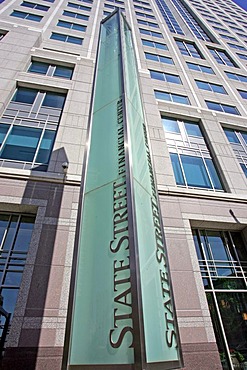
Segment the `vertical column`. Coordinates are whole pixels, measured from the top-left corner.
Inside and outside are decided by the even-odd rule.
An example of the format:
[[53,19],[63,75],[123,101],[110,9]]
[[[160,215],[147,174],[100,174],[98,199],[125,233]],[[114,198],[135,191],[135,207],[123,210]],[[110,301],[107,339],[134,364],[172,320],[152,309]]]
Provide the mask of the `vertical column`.
[[[108,365],[121,364],[134,364],[132,306],[132,298],[130,278],[130,267],[127,200],[123,114],[121,62],[119,14],[115,13],[112,17],[102,23],[96,69],[90,128],[90,138],[85,175],[78,254],[70,344],[69,363],[71,367],[78,365],[92,365],[94,369],[101,369]],[[126,365],[126,369],[133,368]]]

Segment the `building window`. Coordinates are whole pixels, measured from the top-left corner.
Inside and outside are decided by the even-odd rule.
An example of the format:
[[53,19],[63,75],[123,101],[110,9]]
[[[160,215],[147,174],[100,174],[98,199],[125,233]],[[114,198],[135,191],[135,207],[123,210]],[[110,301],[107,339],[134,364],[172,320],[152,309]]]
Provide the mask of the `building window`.
[[52,64],[36,61],[32,61],[30,66],[28,70],[28,72],[41,74],[49,76],[59,77],[63,78],[70,79],[72,78],[73,70],[73,69],[74,68],[65,66]]
[[243,30],[237,27],[231,26],[229,27],[235,31],[241,31]]
[[212,26],[216,31],[220,32],[231,33],[229,31],[223,28],[216,26]]
[[161,13],[165,21],[170,32],[182,35],[184,35],[184,33],[173,15],[166,2],[167,1],[161,0],[156,0],[156,2]]
[[8,32],[9,31],[6,31],[0,30],[0,42]]
[[[35,216],[26,214],[10,214],[0,213],[0,241],[1,245],[0,268],[0,303],[2,308],[13,316],[24,269],[35,221]],[[4,318],[1,314],[0,338],[3,333]]]
[[174,65],[173,59],[172,58],[158,55],[145,52],[145,55],[146,59],[159,62],[162,63],[171,64],[169,65]]
[[194,229],[192,232],[199,263],[202,278],[217,342],[223,369],[244,369],[241,364],[247,362],[247,327],[246,323],[247,313],[247,291],[245,274],[247,257],[246,250],[246,246],[239,232],[235,232],[212,230],[202,230]]
[[195,17],[191,14],[192,10],[189,11],[180,0],[171,0],[177,10],[180,14],[183,19],[192,32],[198,39],[203,39],[201,40],[212,42],[211,38],[209,36],[199,23],[197,21]]
[[186,62],[187,65],[189,69],[205,73],[211,74],[215,74],[212,68],[207,66],[195,64],[194,63]]
[[242,169],[246,176],[247,178],[247,132],[241,131],[240,130],[224,128],[224,131],[226,135],[228,140],[230,143],[238,161]]
[[247,99],[247,91],[242,90],[238,90],[238,91],[240,95],[243,99]]
[[237,55],[240,59],[245,60],[247,60],[247,55],[242,54],[238,53],[237,54]]
[[181,53],[182,54],[187,56],[191,56],[191,57],[204,59],[202,55],[197,47],[194,43],[187,42],[185,41],[181,41],[177,40],[176,43]]
[[26,7],[35,9],[43,11],[48,11],[50,8],[48,6],[40,5],[42,4],[37,4],[30,2],[24,1],[19,5]]
[[155,37],[159,38],[163,38],[163,35],[157,32],[152,31],[144,29],[139,29],[141,34],[149,35]]
[[151,22],[143,20],[137,19],[138,24],[145,25],[149,27],[158,28],[159,28],[158,24]]
[[162,117],[162,122],[165,133],[166,139],[176,181],[176,184],[181,186],[190,187],[209,189],[217,191],[222,191],[223,189],[220,180],[201,130],[199,124],[194,122],[175,119],[166,117]]
[[110,4],[104,4],[104,8],[105,7],[109,9],[115,10],[116,9],[120,9],[124,11],[124,8],[119,6],[115,6]]
[[146,46],[150,47],[164,50],[168,50],[168,48],[166,44],[163,44],[156,42],[148,40],[146,40],[142,39],[142,43],[145,47]]
[[[226,24],[233,25],[235,26],[237,24],[234,22],[232,22],[228,20],[222,20],[225,21]],[[222,18],[223,18],[223,17],[222,16]]]
[[156,99],[161,100],[168,101],[181,104],[190,105],[190,102],[188,97],[183,95],[171,93],[160,91],[155,90],[154,92],[155,94]]
[[54,3],[55,0],[42,0],[44,1],[52,3]]
[[10,16],[14,16],[15,17],[29,20],[37,22],[40,22],[41,21],[43,17],[41,16],[29,13],[27,13],[19,11],[14,10],[10,15]]
[[118,0],[107,0],[107,1],[118,4],[124,5],[124,1]]
[[75,30],[83,32],[87,31],[86,30],[86,26],[75,23],[64,21],[59,20],[57,24],[57,26],[66,28]]
[[214,20],[211,19],[217,19],[213,16],[210,16],[210,20],[209,18],[208,20],[209,16],[209,15],[204,14],[205,17],[208,17],[206,18],[207,22],[208,22],[215,25],[219,26],[220,24],[222,27],[222,24]]
[[0,125],[0,142],[1,146],[0,155],[0,162],[3,167],[14,167],[26,169],[33,169],[43,171],[47,170],[50,157],[53,147],[57,130],[64,104],[66,96],[65,94],[48,91],[19,87],[13,97],[2,117]]
[[224,87],[221,85],[216,84],[203,81],[195,80],[196,83],[198,88],[200,89],[209,91],[222,94],[227,94],[227,93]]
[[235,41],[237,42],[237,39],[234,37],[228,35],[220,34],[221,37],[228,40]]
[[241,115],[240,114],[238,110],[235,106],[232,106],[215,102],[209,101],[205,101],[209,109],[221,112],[237,115]]
[[236,63],[234,62],[226,52],[222,50],[214,49],[209,48],[210,53],[211,53],[217,62],[217,63],[230,66],[237,67]]
[[247,82],[247,76],[245,76],[229,72],[225,72],[228,78],[242,82]]
[[137,16],[139,16],[150,19],[155,19],[155,16],[151,15],[152,14],[147,14],[139,12],[135,11],[137,12],[135,12]]
[[63,16],[65,16],[78,19],[85,20],[87,21],[89,18],[89,16],[77,13],[71,12],[66,10],[63,12]]
[[132,1],[139,4],[150,6],[149,5],[149,3],[144,1],[134,0]]
[[165,73],[156,71],[150,70],[150,74],[151,78],[166,82],[178,84],[182,84],[182,82],[179,76],[177,75]]
[[52,34],[50,38],[51,39],[64,42],[80,45],[82,45],[83,41],[83,39],[78,37],[72,36],[67,35],[58,33],[52,32]]
[[73,8],[82,10],[87,11],[91,11],[91,8],[83,5],[80,5],[68,2],[67,6]]
[[[246,34],[238,33],[237,34],[237,35],[243,38],[247,39],[247,35]],[[241,31],[243,30],[238,30]]]
[[152,12],[152,9],[137,5],[134,5],[134,8],[140,10],[141,10],[145,12],[147,11],[148,12]]
[[228,45],[232,48],[238,49],[239,50],[246,51],[246,48],[240,45],[236,44],[228,43]]

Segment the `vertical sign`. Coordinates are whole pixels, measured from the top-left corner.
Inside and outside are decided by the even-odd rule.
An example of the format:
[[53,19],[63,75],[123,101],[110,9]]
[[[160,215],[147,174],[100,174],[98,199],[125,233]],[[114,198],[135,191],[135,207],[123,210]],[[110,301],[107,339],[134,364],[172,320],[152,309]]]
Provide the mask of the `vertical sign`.
[[142,105],[135,58],[130,29],[124,18],[120,17],[124,31],[123,53],[127,123],[129,155],[131,159],[131,177],[133,193],[133,204],[135,215],[136,242],[138,249],[141,293],[145,348],[145,352],[147,365],[145,369],[152,368],[156,370],[176,368],[180,366],[179,341],[176,325],[176,320],[170,281],[167,257],[157,190],[152,163]]
[[132,308],[132,298],[130,284],[128,221],[123,120],[122,83],[120,71],[121,67],[120,58],[120,35],[118,15],[116,14],[102,24],[101,29],[94,92],[90,140],[85,180],[78,255],[78,259],[71,336],[69,365],[94,365],[94,369],[102,369],[103,364],[134,364]]
[[69,369],[92,369],[96,370],[120,368],[124,370],[172,369],[180,367],[179,343],[168,269],[158,198],[151,159],[138,82],[138,77],[130,29],[121,13],[116,12],[102,22],[96,68],[88,150],[85,171],[75,284],[71,324],[68,363]]

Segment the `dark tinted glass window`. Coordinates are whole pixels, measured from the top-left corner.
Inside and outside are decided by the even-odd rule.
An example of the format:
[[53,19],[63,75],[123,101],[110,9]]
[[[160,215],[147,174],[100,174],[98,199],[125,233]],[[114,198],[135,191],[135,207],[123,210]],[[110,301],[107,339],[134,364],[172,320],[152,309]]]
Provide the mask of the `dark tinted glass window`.
[[38,91],[33,89],[19,87],[16,92],[12,100],[13,101],[24,103],[32,104],[34,101]]
[[42,104],[44,106],[56,108],[62,109],[64,104],[65,99],[65,95],[63,94],[55,93],[51,92],[47,92],[45,96],[45,98]]

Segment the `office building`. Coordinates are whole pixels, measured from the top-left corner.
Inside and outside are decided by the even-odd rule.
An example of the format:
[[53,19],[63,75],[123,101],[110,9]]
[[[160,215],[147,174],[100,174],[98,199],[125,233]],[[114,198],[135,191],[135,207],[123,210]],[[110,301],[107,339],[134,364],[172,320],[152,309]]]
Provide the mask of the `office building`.
[[0,177],[1,307],[1,369],[137,370],[182,368],[186,370],[247,369],[247,117],[247,13],[231,0],[16,0],[6,0],[0,3],[0,140]]

